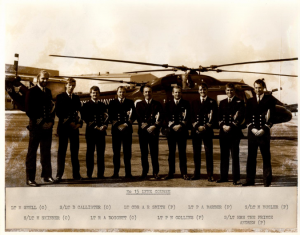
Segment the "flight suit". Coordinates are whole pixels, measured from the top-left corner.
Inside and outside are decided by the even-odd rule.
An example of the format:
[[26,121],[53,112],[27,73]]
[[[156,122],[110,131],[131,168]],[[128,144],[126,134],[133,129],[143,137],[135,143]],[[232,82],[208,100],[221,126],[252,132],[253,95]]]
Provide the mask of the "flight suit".
[[[233,181],[236,182],[240,180],[240,173],[239,152],[239,148],[240,140],[243,136],[241,125],[244,121],[245,115],[245,106],[243,101],[234,96],[229,103],[228,97],[220,102],[218,115],[219,117],[220,134],[219,135],[221,157],[220,158],[220,169],[221,181],[228,181],[229,161],[230,155],[230,151],[232,158],[232,169]],[[230,132],[224,132],[223,125],[230,126]]]
[[106,130],[102,130],[102,131],[95,129],[95,127],[108,126],[109,121],[109,117],[107,112],[107,108],[105,104],[99,101],[95,102],[91,100],[83,104],[82,111],[82,118],[86,124],[86,131],[85,136],[87,145],[86,160],[87,174],[88,178],[92,178],[94,167],[94,158],[95,146],[97,150],[97,178],[103,178],[105,169],[105,151],[106,143],[105,138],[106,134]]
[[[248,148],[247,171],[247,176],[246,181],[251,184],[255,184],[256,168],[256,162],[258,146],[260,149],[263,160],[263,177],[264,185],[268,186],[271,184],[272,178],[271,156],[270,151],[270,130],[272,126],[272,120],[275,114],[275,100],[272,95],[264,94],[263,98],[258,102],[256,96],[247,100],[246,113],[246,123],[248,127]],[[256,136],[251,132],[254,127],[258,130],[263,129],[264,133],[261,137]]]
[[[180,169],[181,175],[187,175],[187,168],[186,149],[187,139],[189,134],[188,131],[188,127],[190,123],[190,106],[188,101],[181,99],[177,105],[173,99],[166,104],[165,109],[165,117],[167,128],[168,128],[167,135],[169,151],[169,156],[168,160],[169,164],[169,175],[173,176],[175,172],[175,161],[176,143],[178,146],[179,157],[180,165]],[[181,129],[176,131],[172,128],[176,125],[181,125]]]
[[[34,86],[36,87],[31,88],[26,95],[26,99],[25,106],[26,113],[29,118],[29,123],[28,127],[29,133],[29,139],[28,152],[26,158],[26,174],[27,180],[35,181],[36,168],[36,164],[37,150],[40,144],[40,161],[42,166],[42,170],[41,177],[46,178],[52,177],[51,156],[52,132],[52,128],[48,129],[43,129],[42,127],[44,123],[54,123],[55,112],[54,109],[55,107],[52,98],[51,90],[47,88],[43,92],[39,86]],[[42,118],[41,123],[37,120]]]
[[57,172],[56,177],[61,179],[64,173],[66,153],[68,145],[68,140],[70,140],[70,146],[72,169],[72,174],[74,179],[80,179],[80,166],[78,157],[79,147],[79,129],[73,129],[70,124],[73,123],[80,124],[82,128],[83,121],[80,119],[79,115],[81,107],[80,99],[78,95],[72,94],[70,98],[66,91],[57,96],[56,107],[56,114],[59,119],[57,128],[57,132],[59,137],[59,143],[57,159]]
[[[217,113],[218,110],[216,101],[206,96],[206,100],[201,104],[200,98],[192,102],[191,109],[192,134],[192,138],[194,157],[194,161],[195,167],[194,176],[200,179],[201,159],[201,154],[202,142],[203,140],[205,150],[206,158],[206,166],[208,178],[213,176],[213,135],[214,137],[213,128],[215,124],[216,126],[218,116]],[[199,132],[198,127],[203,125],[206,129],[202,132]]]
[[[130,177],[131,175],[131,166],[132,144],[132,134],[133,130],[132,128],[132,124],[136,119],[136,112],[133,101],[125,98],[122,104],[118,99],[111,100],[108,109],[110,119],[112,123],[111,133],[112,133],[113,160],[114,166],[114,175],[118,177],[120,166],[120,157],[121,145],[123,144],[124,161],[125,169],[125,176]],[[128,127],[121,131],[118,128],[118,126],[125,123],[126,123]]]
[[[137,113],[137,118],[139,129],[138,129],[140,148],[141,152],[142,172],[142,176],[146,176],[149,170],[148,153],[148,145],[149,147],[153,170],[153,175],[157,175],[159,172],[159,161],[158,163],[159,145],[158,147],[160,129],[162,124],[163,118],[163,110],[160,102],[156,101],[152,99],[149,105],[145,100],[137,103],[136,109]],[[147,130],[151,125],[155,125],[156,129],[150,134]],[[146,127],[142,128],[142,123],[147,123]]]

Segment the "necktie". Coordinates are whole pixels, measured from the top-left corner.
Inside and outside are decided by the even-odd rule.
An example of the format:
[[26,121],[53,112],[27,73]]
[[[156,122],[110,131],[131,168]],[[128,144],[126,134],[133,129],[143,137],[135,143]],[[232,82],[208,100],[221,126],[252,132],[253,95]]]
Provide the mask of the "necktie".
[[231,98],[229,98],[228,102],[230,103],[231,102]]
[[260,95],[258,95],[257,100],[258,103],[260,103]]
[[178,101],[176,99],[175,104],[178,105]]

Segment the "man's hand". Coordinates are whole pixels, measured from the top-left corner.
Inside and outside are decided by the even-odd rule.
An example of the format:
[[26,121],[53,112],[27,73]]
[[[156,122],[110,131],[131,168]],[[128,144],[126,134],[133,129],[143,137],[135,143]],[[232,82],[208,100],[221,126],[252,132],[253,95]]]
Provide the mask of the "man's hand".
[[182,127],[179,123],[177,126],[176,124],[173,128],[174,132],[175,130],[176,132],[181,130]]
[[102,126],[98,129],[101,131],[105,131],[107,128],[107,126]]
[[118,129],[121,131],[125,130],[127,127],[127,125],[126,124],[122,124],[118,126]]
[[255,128],[254,129],[253,127],[252,132],[255,136],[258,131],[256,128]]
[[261,129],[257,131],[255,135],[259,137],[260,136],[264,135],[264,133],[265,133],[263,129]]
[[36,120],[36,124],[38,125],[42,122],[43,118],[40,118]]
[[142,123],[141,128],[143,129],[147,126],[149,125],[146,123]]
[[203,132],[205,129],[205,127],[203,126],[199,126],[198,129],[199,132]]
[[73,129],[75,129],[75,130],[81,127],[81,125],[80,124],[76,124]]
[[149,128],[147,128],[148,133],[152,133],[156,128],[156,126],[152,125],[154,126],[150,126]]
[[75,122],[71,122],[70,125],[71,128],[74,129],[75,129],[76,125]]
[[223,128],[223,130],[227,133],[230,131],[231,127],[226,125],[224,125]]
[[196,126],[198,122],[195,122],[191,125],[193,125],[194,128]]
[[46,123],[48,122],[45,122],[42,127],[43,129],[48,130],[46,129],[51,129],[53,125],[53,123],[52,122]]

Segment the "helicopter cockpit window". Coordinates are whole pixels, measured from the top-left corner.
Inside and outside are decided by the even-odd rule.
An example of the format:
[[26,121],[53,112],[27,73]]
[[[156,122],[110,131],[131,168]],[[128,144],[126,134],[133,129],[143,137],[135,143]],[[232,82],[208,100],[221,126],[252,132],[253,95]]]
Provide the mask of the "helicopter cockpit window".
[[251,91],[249,90],[245,90],[244,92],[247,99],[249,99],[253,97],[253,95]]

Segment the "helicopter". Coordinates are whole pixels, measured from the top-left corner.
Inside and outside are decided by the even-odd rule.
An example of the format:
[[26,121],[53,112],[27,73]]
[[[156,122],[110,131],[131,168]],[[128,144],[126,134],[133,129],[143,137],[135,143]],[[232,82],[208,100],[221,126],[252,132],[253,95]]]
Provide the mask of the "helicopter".
[[[129,84],[131,86],[127,88],[126,97],[133,100],[135,104],[144,98],[142,92],[144,85],[152,86],[153,95],[153,99],[157,100],[164,106],[166,102],[173,99],[172,94],[173,86],[178,85],[182,87],[182,98],[190,102],[199,98],[198,87],[197,85],[203,82],[209,86],[208,93],[210,97],[218,102],[226,97],[224,92],[226,83],[230,82],[234,84],[236,89],[236,96],[245,101],[255,95],[254,88],[246,84],[242,81],[220,80],[210,76],[204,75],[201,73],[212,71],[219,73],[222,72],[230,72],[249,73],[269,75],[276,75],[292,77],[298,77],[296,75],[265,73],[242,71],[234,71],[219,69],[220,67],[258,63],[265,63],[298,60],[298,58],[277,59],[271,60],[243,62],[218,65],[213,65],[206,67],[200,66],[197,68],[189,68],[185,66],[174,66],[166,64],[157,64],[132,61],[118,60],[98,58],[82,57],[55,55],[49,55],[53,57],[95,60],[146,65],[163,67],[164,69],[125,72],[130,74],[147,72],[170,71],[174,72],[181,71],[185,74],[179,74],[173,73],[151,81],[141,82],[117,80],[101,79],[97,75],[93,76],[60,76],[58,75],[50,76],[47,87],[51,89],[54,100],[58,94],[65,91],[65,86],[67,78],[82,79],[101,81],[106,81]],[[21,81],[28,81],[32,87],[36,79],[34,76],[31,76],[18,74],[18,59],[14,63],[15,74],[6,75],[5,86],[6,90],[19,109],[25,111],[25,97],[30,87],[25,86]],[[290,121],[292,117],[291,111],[284,107],[284,104],[274,97],[276,100],[276,116],[274,120],[274,124],[282,123]],[[116,97],[116,90],[101,92],[100,97],[101,101],[108,105],[110,101]],[[78,94],[82,103],[87,101],[91,98],[89,93]],[[265,90],[266,95],[278,90],[277,89],[271,91]],[[17,54],[14,55],[18,58]]]

